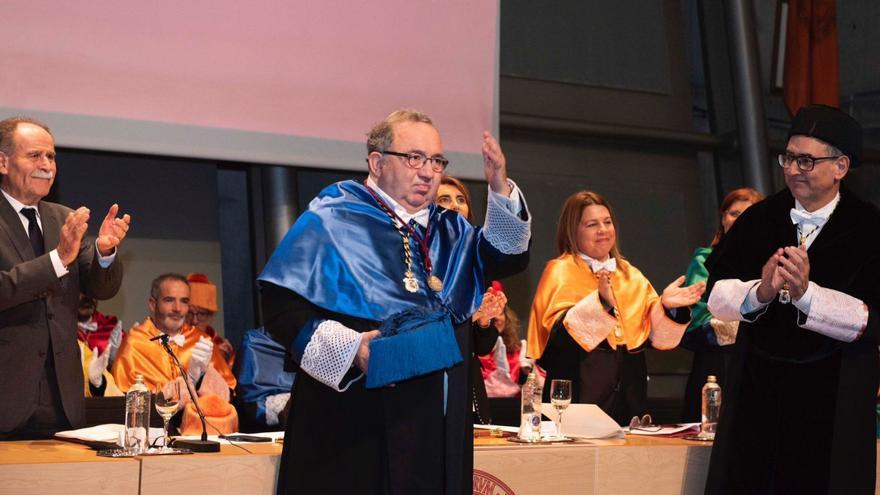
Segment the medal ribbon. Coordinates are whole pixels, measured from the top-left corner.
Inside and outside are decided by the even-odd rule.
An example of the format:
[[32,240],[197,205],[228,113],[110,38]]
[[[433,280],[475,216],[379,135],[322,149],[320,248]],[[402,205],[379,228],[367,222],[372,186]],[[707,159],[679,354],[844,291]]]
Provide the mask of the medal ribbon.
[[393,219],[401,223],[411,236],[416,239],[423,256],[423,264],[429,277],[432,273],[432,264],[429,253],[429,248],[427,242],[430,232],[431,223],[429,217],[424,237],[417,233],[408,223],[403,221],[383,199],[370,187],[365,182],[364,184],[367,190],[377,202],[383,211]]

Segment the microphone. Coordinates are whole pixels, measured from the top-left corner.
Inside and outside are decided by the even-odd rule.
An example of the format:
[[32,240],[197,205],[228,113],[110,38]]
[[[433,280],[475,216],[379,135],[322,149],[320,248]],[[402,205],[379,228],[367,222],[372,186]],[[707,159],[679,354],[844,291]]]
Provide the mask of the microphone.
[[161,344],[178,368],[190,394],[193,404],[199,416],[202,427],[201,440],[192,440],[176,439],[174,442],[175,447],[184,448],[188,449],[194,452],[220,452],[220,442],[212,441],[207,440],[207,427],[205,417],[196,399],[197,395],[188,377],[188,374],[171,348],[168,342],[170,337],[167,334],[163,333],[149,340],[154,341],[159,340]]

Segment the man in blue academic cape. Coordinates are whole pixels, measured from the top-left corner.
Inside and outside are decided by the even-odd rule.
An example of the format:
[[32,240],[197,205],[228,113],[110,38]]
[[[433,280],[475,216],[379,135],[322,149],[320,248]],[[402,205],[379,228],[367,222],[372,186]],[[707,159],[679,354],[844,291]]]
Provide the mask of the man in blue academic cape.
[[522,194],[507,177],[506,160],[496,140],[487,132],[483,137],[482,153],[489,192],[485,226],[477,229],[458,213],[432,205],[447,164],[439,132],[427,116],[411,109],[393,112],[370,131],[367,144],[369,176],[365,182],[343,181],[323,190],[287,234],[259,276],[265,327],[287,350],[296,370],[277,493],[471,494],[473,454],[470,370],[473,334],[470,318],[482,299],[483,281],[507,276],[524,269],[528,262],[530,219]]

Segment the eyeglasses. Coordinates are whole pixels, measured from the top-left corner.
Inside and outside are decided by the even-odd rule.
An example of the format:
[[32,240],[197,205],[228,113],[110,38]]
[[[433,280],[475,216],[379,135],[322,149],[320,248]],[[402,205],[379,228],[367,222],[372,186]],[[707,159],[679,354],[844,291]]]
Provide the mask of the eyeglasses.
[[629,431],[636,430],[655,432],[659,431],[663,428],[661,426],[652,424],[652,418],[650,414],[646,414],[640,418],[634,415],[629,424]]
[[213,315],[213,312],[201,310],[195,310],[191,308],[190,307],[189,313],[195,318],[200,319],[204,319],[208,317]]
[[788,153],[779,154],[777,158],[779,165],[784,168],[790,165],[793,161],[796,162],[798,169],[806,172],[814,169],[816,162],[840,158],[842,155],[823,157],[814,157],[807,155],[795,155]]
[[424,166],[426,162],[430,161],[433,172],[442,173],[446,169],[449,163],[449,160],[441,156],[433,157],[429,157],[422,153],[414,152],[405,153],[392,151],[383,151],[382,154],[391,155],[406,158],[405,163],[411,168],[416,169],[420,169]]

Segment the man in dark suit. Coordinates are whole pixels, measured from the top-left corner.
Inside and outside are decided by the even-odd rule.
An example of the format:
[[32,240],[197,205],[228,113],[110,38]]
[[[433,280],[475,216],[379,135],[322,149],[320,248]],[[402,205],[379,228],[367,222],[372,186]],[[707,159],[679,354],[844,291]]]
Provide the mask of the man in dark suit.
[[97,240],[93,242],[82,241],[88,226],[89,210],[83,206],[76,210],[42,200],[49,192],[56,174],[54,139],[46,126],[33,119],[18,117],[0,121],[0,268],[0,405],[0,440],[51,437],[56,431],[83,426],[84,420],[83,377],[77,340],[77,310],[80,291],[101,301],[116,295],[122,280],[122,264],[116,257],[116,249],[127,233],[130,221],[129,214],[117,219],[118,205],[113,205],[101,223]]

